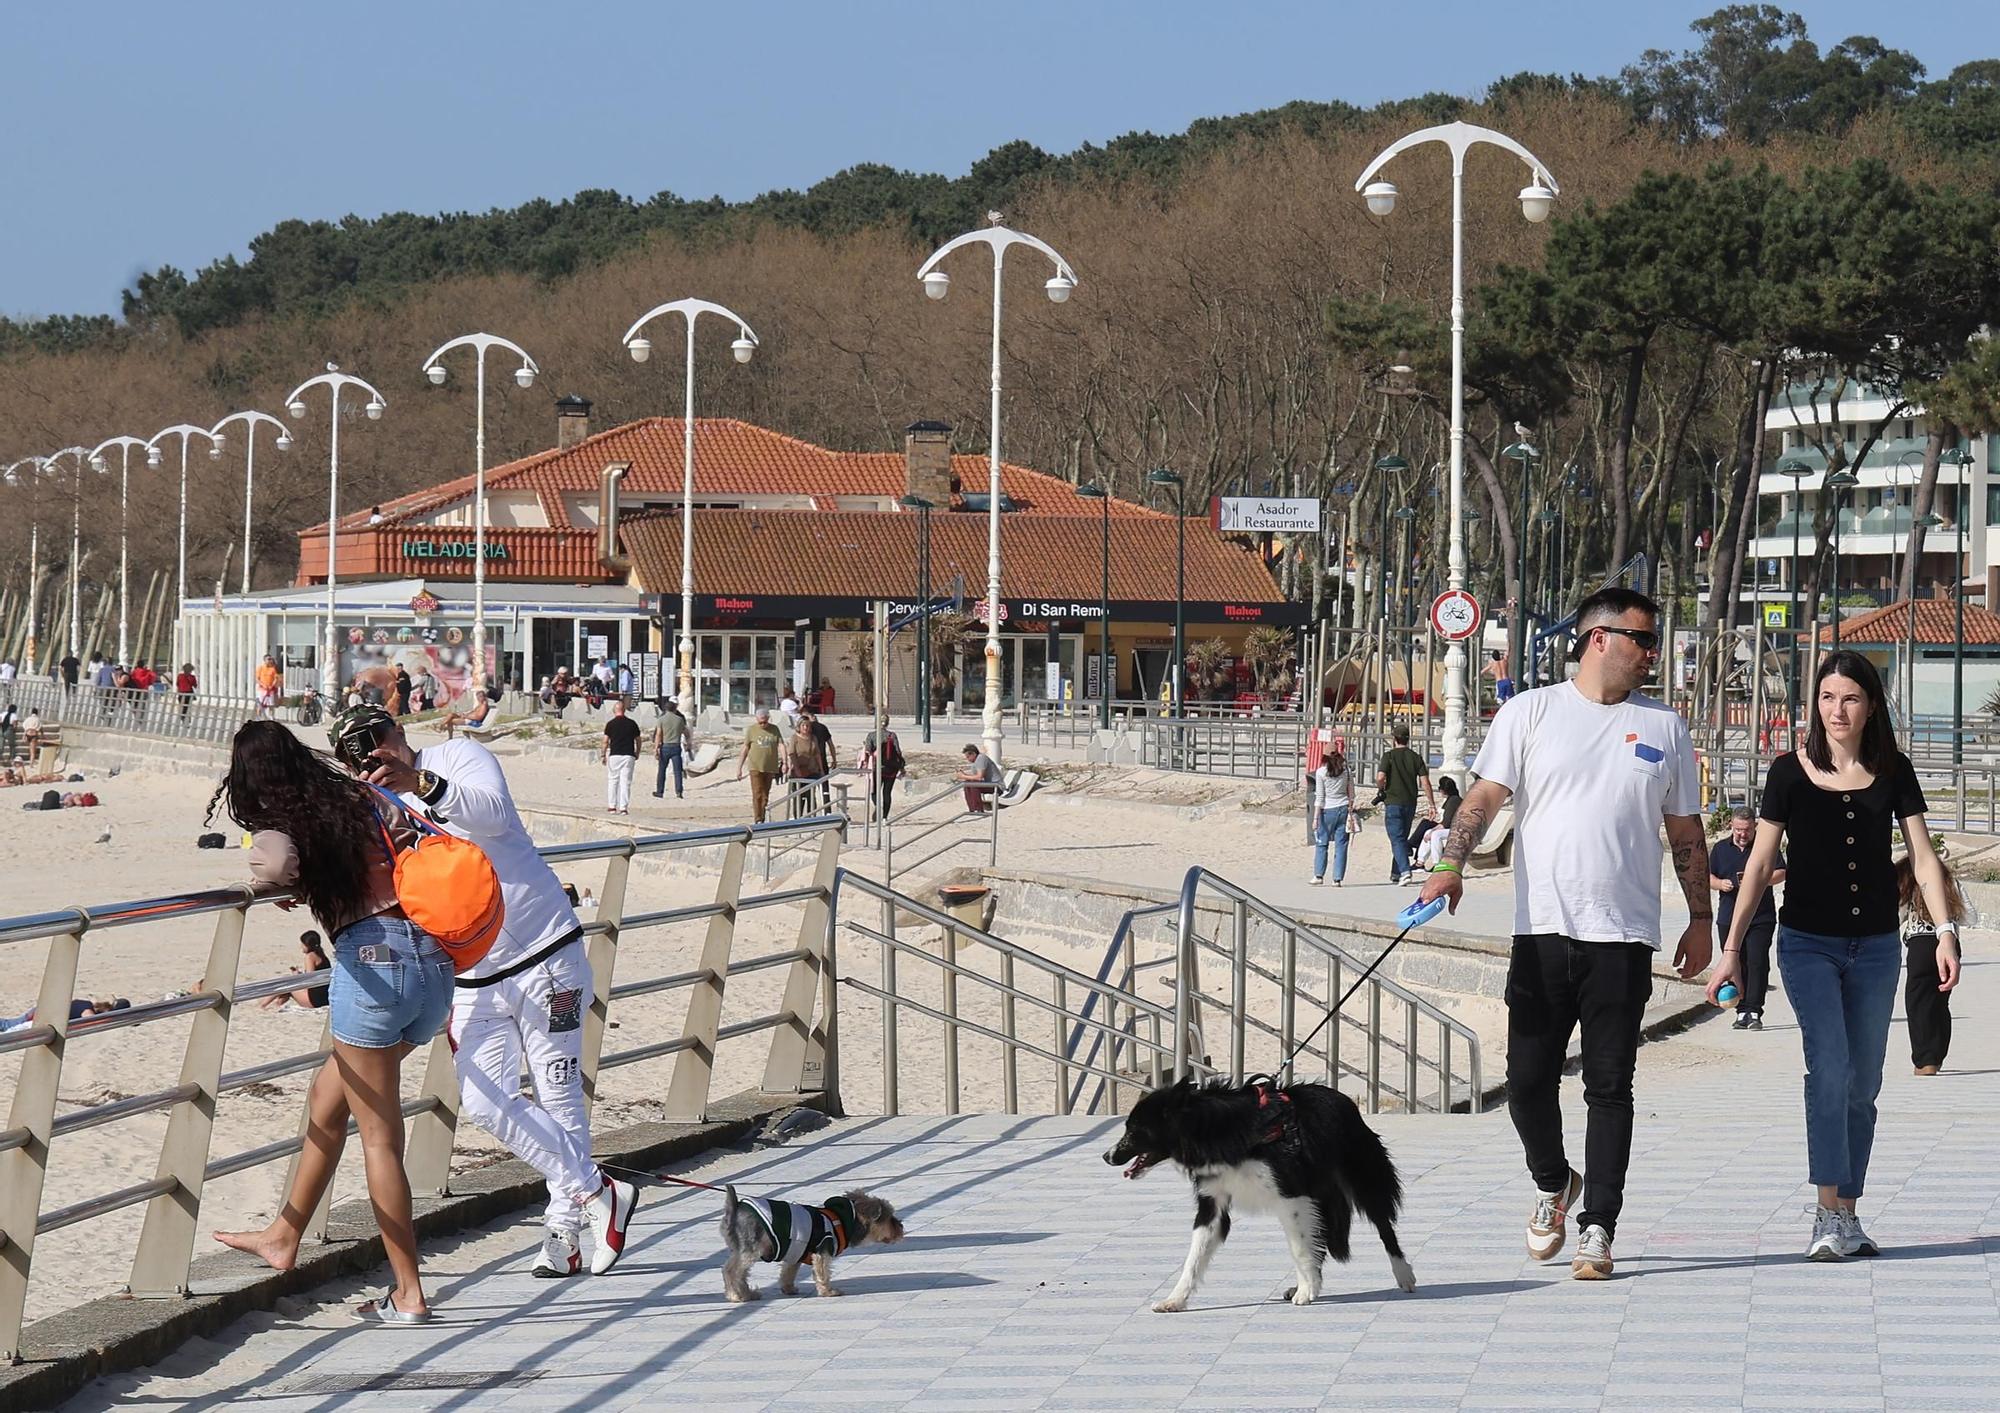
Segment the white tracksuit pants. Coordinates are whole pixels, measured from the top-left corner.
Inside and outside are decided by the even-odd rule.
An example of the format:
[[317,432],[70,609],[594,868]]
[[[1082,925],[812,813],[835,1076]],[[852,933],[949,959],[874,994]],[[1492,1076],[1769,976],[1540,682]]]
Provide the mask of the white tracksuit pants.
[[634,756],[611,755],[607,759],[607,810],[622,811],[628,809],[637,760]]
[[[592,977],[581,937],[535,966],[486,987],[457,987],[448,1026],[461,1088],[461,1111],[544,1177],[550,1193],[546,1225],[572,1234],[580,1230],[585,1215],[579,1201],[598,1192],[603,1176],[590,1156],[590,1136],[580,1062],[583,1018],[592,998]],[[536,1098],[522,1096],[520,1078],[525,1055]]]

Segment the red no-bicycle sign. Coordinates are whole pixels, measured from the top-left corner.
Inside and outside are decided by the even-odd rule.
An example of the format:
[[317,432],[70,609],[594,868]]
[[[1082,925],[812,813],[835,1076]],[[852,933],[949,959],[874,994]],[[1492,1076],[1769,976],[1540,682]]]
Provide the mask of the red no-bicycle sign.
[[1471,637],[1478,631],[1483,620],[1482,609],[1477,599],[1467,591],[1460,589],[1449,589],[1439,595],[1433,602],[1430,609],[1430,621],[1438,635],[1448,641],[1460,641]]

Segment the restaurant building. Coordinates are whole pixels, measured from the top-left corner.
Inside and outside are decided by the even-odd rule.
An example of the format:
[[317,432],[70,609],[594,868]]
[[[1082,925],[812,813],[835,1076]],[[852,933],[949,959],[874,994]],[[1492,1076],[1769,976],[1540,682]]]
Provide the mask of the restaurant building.
[[[694,634],[699,702],[738,711],[775,701],[785,687],[831,687],[838,710],[860,710],[873,669],[868,614],[883,600],[899,618],[919,602],[919,532],[929,523],[931,607],[972,641],[941,655],[956,701],[975,708],[982,689],[983,598],[987,574],[988,460],[952,452],[949,427],[920,421],[906,430],[904,454],[837,452],[736,420],[696,419],[693,509]],[[592,434],[586,400],[559,401],[557,447],[487,472],[486,600],[490,671],[532,689],[560,668],[581,671],[603,656],[632,664],[642,695],[673,691],[681,602],[683,422],[651,417]],[[1189,643],[1220,635],[1238,652],[1250,627],[1302,623],[1303,607],[1285,601],[1249,543],[1217,534],[1206,518],[1176,519],[1126,500],[1083,497],[1063,478],[1002,464],[1002,640],[1005,698],[1094,697],[1108,677],[1118,697],[1155,696],[1171,659],[1178,545],[1185,535],[1184,616]],[[467,476],[341,518],[335,539],[340,680],[373,666],[427,664],[454,687],[470,677],[474,478]],[[278,653],[293,687],[317,681],[325,620],[326,525],[300,531],[300,572],[295,586],[185,605],[182,640],[205,680],[224,692],[268,651]],[[914,629],[891,638],[889,706],[906,710],[915,697]],[[1112,663],[1098,659],[1107,529]],[[928,513],[902,508],[909,496],[937,507]]]

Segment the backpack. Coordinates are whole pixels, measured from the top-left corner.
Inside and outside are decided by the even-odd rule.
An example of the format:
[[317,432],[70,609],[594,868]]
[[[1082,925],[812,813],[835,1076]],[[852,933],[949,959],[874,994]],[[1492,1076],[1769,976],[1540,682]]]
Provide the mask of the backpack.
[[878,769],[881,779],[892,780],[903,774],[905,763],[898,739],[894,733],[885,731],[880,746],[878,757]]
[[496,871],[484,851],[470,841],[443,832],[388,791],[370,785],[416,826],[420,836],[415,846],[399,853],[385,823],[378,821],[384,844],[394,861],[395,892],[408,919],[437,940],[461,974],[481,961],[499,935],[504,919],[504,904]]

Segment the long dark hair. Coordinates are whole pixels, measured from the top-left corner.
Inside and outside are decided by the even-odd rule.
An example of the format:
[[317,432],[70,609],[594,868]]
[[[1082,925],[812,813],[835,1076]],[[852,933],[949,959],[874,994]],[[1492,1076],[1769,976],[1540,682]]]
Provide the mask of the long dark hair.
[[1831,755],[1818,704],[1821,686],[1829,676],[1838,675],[1857,683],[1868,702],[1868,718],[1862,729],[1858,750],[1860,765],[1873,776],[1890,767],[1898,751],[1889,716],[1882,682],[1875,666],[1866,658],[1848,649],[1828,653],[1816,670],[1809,707],[1805,755],[1812,765],[1825,772],[1832,769]]
[[210,800],[205,823],[225,801],[229,817],[246,830],[278,830],[290,837],[300,860],[297,889],[324,927],[355,906],[366,886],[369,867],[385,846],[370,790],[304,744],[286,726],[274,721],[245,722],[234,737],[229,771]]

